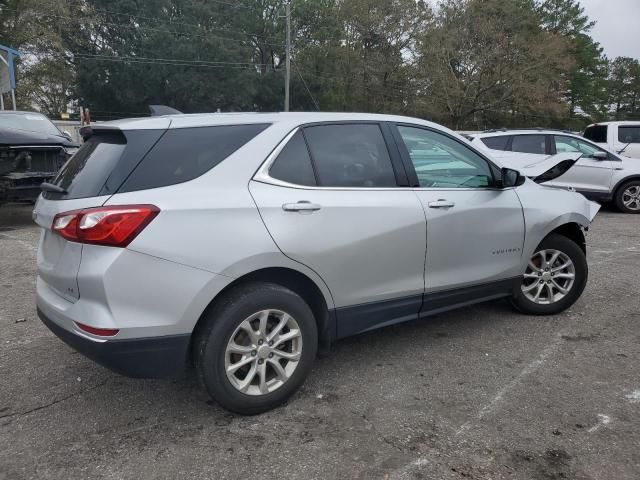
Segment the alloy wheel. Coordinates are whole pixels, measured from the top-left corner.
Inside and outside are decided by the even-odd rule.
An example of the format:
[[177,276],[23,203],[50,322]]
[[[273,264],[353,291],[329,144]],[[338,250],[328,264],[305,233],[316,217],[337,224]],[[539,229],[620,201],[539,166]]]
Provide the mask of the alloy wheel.
[[300,361],[303,345],[301,332],[298,324],[292,316],[281,310],[270,309],[257,312],[242,321],[231,336],[225,351],[225,369],[228,380],[239,391],[248,395],[262,395],[270,393],[282,386],[292,376]]
[[531,258],[525,272],[521,289],[526,298],[537,304],[551,304],[562,300],[570,291],[574,284],[576,275],[574,263],[564,252],[553,249],[547,249],[536,252]]
[[625,189],[622,195],[622,202],[624,206],[630,210],[636,211],[640,210],[640,185],[631,185]]

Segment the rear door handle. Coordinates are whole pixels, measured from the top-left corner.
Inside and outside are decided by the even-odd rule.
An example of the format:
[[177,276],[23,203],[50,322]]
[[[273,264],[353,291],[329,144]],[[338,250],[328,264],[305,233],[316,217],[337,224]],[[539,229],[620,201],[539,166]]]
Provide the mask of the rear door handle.
[[439,199],[436,201],[428,202],[428,207],[431,208],[444,208],[455,207],[455,202],[444,199]]
[[296,203],[286,203],[282,205],[283,211],[296,212],[310,212],[317,211],[321,209],[321,205],[313,203],[306,201],[300,201]]

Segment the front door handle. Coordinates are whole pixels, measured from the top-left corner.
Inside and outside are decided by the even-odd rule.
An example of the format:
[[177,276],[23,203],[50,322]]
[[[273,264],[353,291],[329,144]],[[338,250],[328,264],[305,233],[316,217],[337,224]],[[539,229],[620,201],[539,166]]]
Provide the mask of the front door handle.
[[428,202],[428,207],[431,208],[444,208],[455,207],[455,202],[444,199],[439,199],[436,201]]
[[320,210],[321,208],[320,204],[316,204],[306,201],[300,201],[296,203],[286,203],[282,205],[282,210],[290,212],[311,212]]

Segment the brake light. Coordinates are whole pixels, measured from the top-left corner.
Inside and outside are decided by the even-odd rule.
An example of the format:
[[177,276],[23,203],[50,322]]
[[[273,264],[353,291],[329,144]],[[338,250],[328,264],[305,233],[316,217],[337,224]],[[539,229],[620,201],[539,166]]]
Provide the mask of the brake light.
[[122,205],[120,206],[99,207],[60,213],[55,216],[52,225],[52,231],[71,241],[90,244],[125,248],[159,213],[160,209],[153,205]]
[[78,322],[74,322],[78,327],[81,330],[88,333],[99,336],[111,337],[116,335],[119,331],[119,329],[108,329],[92,327]]

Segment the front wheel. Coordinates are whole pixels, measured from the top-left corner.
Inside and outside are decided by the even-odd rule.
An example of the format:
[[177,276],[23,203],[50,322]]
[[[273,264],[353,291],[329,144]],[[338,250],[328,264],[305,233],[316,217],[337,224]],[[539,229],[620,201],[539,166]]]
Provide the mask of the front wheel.
[[529,261],[520,286],[513,292],[512,303],[519,311],[527,314],[540,315],[550,315],[559,313],[570,307],[580,296],[585,288],[588,276],[588,268],[584,251],[572,240],[562,235],[552,234],[543,240]]
[[195,344],[195,360],[200,379],[211,396],[223,407],[234,412],[247,415],[258,414],[276,407],[288,399],[302,384],[311,367],[317,351],[317,328],[312,311],[302,298],[290,290],[276,284],[257,283],[239,287],[226,294],[208,313],[204,326],[198,334]]

